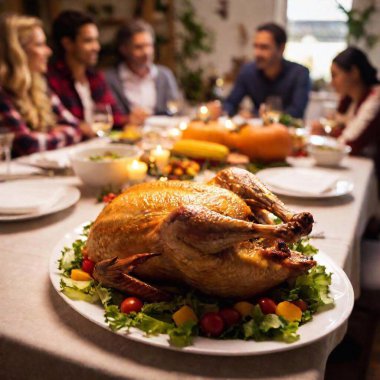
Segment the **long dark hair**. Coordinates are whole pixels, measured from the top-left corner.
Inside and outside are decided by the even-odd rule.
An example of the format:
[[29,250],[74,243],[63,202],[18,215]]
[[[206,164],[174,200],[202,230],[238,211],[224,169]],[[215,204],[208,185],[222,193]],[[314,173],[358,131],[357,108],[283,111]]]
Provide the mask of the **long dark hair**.
[[367,86],[371,86],[375,84],[379,83],[377,76],[377,69],[369,62],[368,58],[365,53],[361,50],[355,47],[349,47],[343,51],[336,56],[333,60],[333,62],[346,72],[350,71],[354,66],[359,70],[360,76],[362,80]]

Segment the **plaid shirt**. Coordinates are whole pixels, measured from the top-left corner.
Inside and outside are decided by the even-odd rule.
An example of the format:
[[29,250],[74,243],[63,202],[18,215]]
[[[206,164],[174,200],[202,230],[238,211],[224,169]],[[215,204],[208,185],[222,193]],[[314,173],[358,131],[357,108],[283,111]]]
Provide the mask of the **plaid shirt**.
[[[70,71],[65,62],[61,60],[49,64],[48,77],[48,82],[51,88],[60,98],[65,107],[76,117],[81,120],[84,120],[84,109],[80,98],[74,85],[74,80]],[[114,121],[114,126],[121,127],[128,121],[127,115],[122,115],[119,110],[111,92],[104,78],[103,74],[93,69],[87,69],[86,74],[89,84],[92,98],[95,104],[109,104],[112,109]]]
[[0,126],[8,128],[10,131],[15,133],[12,149],[12,155],[16,157],[42,151],[60,148],[80,142],[82,139],[82,134],[78,126],[78,120],[65,109],[59,99],[55,94],[51,94],[50,98],[52,103],[52,109],[57,119],[57,124],[48,133],[33,131],[25,122],[15,106],[13,98],[10,94],[6,92],[0,87]]

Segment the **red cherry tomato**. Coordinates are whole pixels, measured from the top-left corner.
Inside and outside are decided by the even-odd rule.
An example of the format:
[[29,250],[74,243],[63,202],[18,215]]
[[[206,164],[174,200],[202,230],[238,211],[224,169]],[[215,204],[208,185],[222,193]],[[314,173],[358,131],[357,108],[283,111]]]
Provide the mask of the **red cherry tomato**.
[[82,264],[81,269],[85,272],[90,273],[88,274],[92,275],[94,269],[95,263],[91,260],[86,257],[82,260]]
[[124,300],[121,304],[120,309],[122,313],[128,314],[132,312],[140,312],[143,306],[143,302],[139,299],[135,297],[129,297],[125,299]]
[[102,200],[104,203],[108,203],[112,201],[117,195],[113,193],[109,193],[105,195],[104,195],[102,199]]
[[259,307],[260,305],[261,311],[265,314],[275,314],[276,312],[276,304],[272,299],[265,297],[264,298],[260,298],[258,301]]
[[215,312],[210,312],[205,314],[204,314],[200,321],[200,327],[202,331],[206,336],[213,337],[217,337],[223,332],[225,325],[223,320],[219,314]]
[[302,310],[302,312],[306,311],[308,309],[308,305],[304,300],[300,299],[298,300],[292,302],[292,303],[297,306]]
[[225,309],[221,309],[218,313],[222,319],[226,327],[230,327],[238,323],[241,319],[241,314],[236,310],[232,308],[223,308]]

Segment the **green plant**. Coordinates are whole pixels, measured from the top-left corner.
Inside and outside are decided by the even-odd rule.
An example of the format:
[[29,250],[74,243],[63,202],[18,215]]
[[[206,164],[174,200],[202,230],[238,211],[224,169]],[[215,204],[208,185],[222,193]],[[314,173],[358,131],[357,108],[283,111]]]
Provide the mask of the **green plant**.
[[371,17],[376,10],[376,6],[372,3],[362,10],[354,9],[348,10],[341,4],[337,1],[337,5],[340,10],[345,13],[347,17],[347,21],[348,33],[347,39],[349,43],[353,42],[357,42],[363,39],[369,48],[373,48],[378,41],[379,37],[373,34],[368,33],[366,27]]
[[213,37],[209,30],[206,29],[197,18],[196,12],[193,5],[190,0],[186,0],[181,3],[177,16],[178,20],[181,24],[181,29],[178,35],[179,42],[177,51],[178,73],[180,83],[183,89],[187,100],[196,102],[203,101],[205,96],[205,90],[204,69],[200,66],[199,59],[202,54],[212,52]]

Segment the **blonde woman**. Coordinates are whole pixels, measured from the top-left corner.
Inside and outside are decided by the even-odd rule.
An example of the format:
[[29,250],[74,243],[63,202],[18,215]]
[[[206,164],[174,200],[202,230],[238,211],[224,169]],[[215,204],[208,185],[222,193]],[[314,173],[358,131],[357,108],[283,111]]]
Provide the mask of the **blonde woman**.
[[40,20],[32,17],[9,14],[0,17],[0,35],[2,39],[0,46],[0,125],[15,133],[13,148],[13,156],[19,156],[41,151],[60,148],[81,141],[85,134],[81,130],[77,120],[61,105],[59,98],[48,90],[43,75],[46,71],[48,58],[52,53],[46,42],[46,38]]

